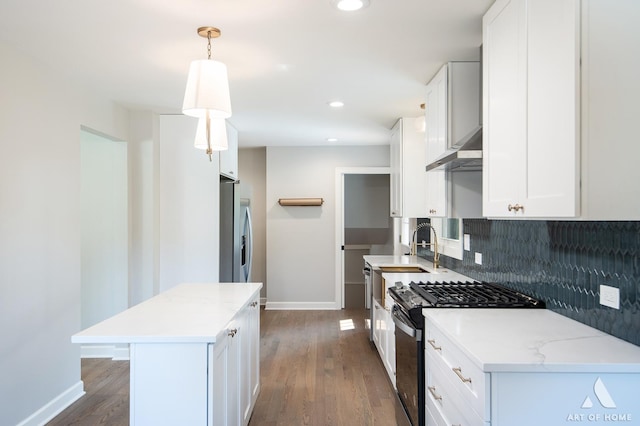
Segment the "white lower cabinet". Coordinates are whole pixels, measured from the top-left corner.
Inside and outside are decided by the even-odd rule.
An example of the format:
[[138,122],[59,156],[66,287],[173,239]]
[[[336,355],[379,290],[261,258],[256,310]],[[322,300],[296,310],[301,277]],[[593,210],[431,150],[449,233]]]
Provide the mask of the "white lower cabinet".
[[457,424],[464,425],[486,425],[490,419],[489,401],[487,397],[489,390],[488,374],[477,368],[472,363],[452,341],[448,339],[435,327],[429,327],[425,325],[425,367],[426,399],[427,411],[431,411],[431,416],[439,419],[447,425]]
[[260,389],[259,374],[259,338],[260,316],[260,306],[257,299],[252,301],[243,313],[241,320],[244,332],[240,341],[241,345],[240,361],[242,374],[240,375],[241,381],[240,391],[241,389],[240,404],[243,425],[247,425],[249,421]]
[[[425,322],[425,381],[427,425],[502,426],[530,426],[572,424],[604,425],[609,424],[635,424],[637,420],[637,391],[640,387],[640,360],[636,347],[588,330],[581,323],[574,337],[571,320],[561,318],[548,332],[547,340],[538,336],[534,321],[523,320],[519,323],[496,321],[492,322],[493,328],[482,328],[483,324],[472,314],[467,318],[454,320],[451,316],[446,318],[450,325],[434,324],[427,318]],[[593,347],[574,349],[576,340],[591,339]],[[502,341],[494,336],[505,336],[505,330],[511,328],[525,336],[520,338],[509,335]],[[607,343],[613,348],[607,354]],[[597,355],[584,355],[585,350]]]
[[240,311],[236,317],[218,337],[215,344],[209,344],[209,363],[208,386],[209,391],[208,420],[208,426],[246,426],[250,419],[259,391],[259,303],[257,298]]
[[373,311],[373,340],[378,351],[389,378],[394,388],[396,388],[396,370],[395,347],[395,326],[392,319],[390,311],[391,307],[386,308],[380,305],[378,301],[374,298],[372,307]]
[[216,426],[229,425],[240,425],[240,403],[239,399],[240,377],[239,354],[241,337],[244,330],[239,328],[238,321],[233,321],[217,339],[216,344],[209,344],[209,363],[208,386],[210,393],[208,411],[208,425]]
[[377,349],[382,360],[384,360],[385,356],[385,346],[382,344],[383,340],[383,325],[384,321],[383,317],[384,313],[384,308],[382,308],[378,301],[374,297],[373,301],[372,312],[372,316],[373,324],[371,325],[373,328],[373,342]]

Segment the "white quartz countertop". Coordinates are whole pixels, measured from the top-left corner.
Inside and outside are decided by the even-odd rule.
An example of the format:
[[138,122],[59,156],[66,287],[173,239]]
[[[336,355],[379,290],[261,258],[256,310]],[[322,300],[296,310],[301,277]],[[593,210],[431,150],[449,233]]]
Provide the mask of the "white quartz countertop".
[[640,373],[640,347],[617,338],[549,310],[543,309],[423,309],[426,320],[432,322],[449,338],[456,342],[470,359],[480,368],[486,372],[587,372]]
[[412,281],[427,282],[446,281],[450,282],[463,281],[474,281],[473,279],[446,268],[441,268],[434,269],[432,262],[417,256],[401,255],[366,255],[362,257],[372,268],[397,267],[403,266],[410,267],[420,267],[425,269],[429,272],[424,273],[410,272],[386,272],[382,275],[385,280],[396,281],[402,281],[404,285]]
[[259,294],[262,283],[195,283],[179,285],[76,334],[71,339],[73,343],[147,343],[190,342],[215,342],[218,334],[223,331],[238,312]]

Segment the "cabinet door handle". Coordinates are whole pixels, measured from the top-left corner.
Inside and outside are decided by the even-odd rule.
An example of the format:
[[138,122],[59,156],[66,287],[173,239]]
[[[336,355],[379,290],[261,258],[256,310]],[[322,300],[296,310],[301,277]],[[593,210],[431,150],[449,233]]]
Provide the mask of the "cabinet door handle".
[[524,211],[524,206],[517,204],[513,205],[509,204],[508,206],[508,210],[509,212],[513,211],[516,212],[520,211]]
[[440,351],[442,350],[441,346],[436,346],[435,341],[434,339],[427,340],[427,342],[432,346],[434,350]]
[[452,368],[452,369],[460,379],[463,383],[471,383],[472,381],[472,379],[470,378],[466,378],[462,375],[461,371],[461,367],[456,367],[458,368]]
[[235,328],[228,331],[228,336],[231,336],[232,338],[236,335],[238,331],[237,328]]
[[429,212],[430,214],[434,214],[438,211],[434,209],[430,209]]
[[256,303],[255,301],[250,304],[251,307],[256,307],[257,305],[257,301]]
[[437,395],[435,386],[429,386],[428,388],[434,399],[438,401],[442,401],[442,396],[438,395]]

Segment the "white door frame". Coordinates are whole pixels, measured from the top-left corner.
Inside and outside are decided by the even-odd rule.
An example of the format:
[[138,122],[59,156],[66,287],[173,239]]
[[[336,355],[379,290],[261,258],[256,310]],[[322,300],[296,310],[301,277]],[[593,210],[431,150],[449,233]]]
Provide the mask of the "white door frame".
[[345,305],[344,284],[344,250],[341,249],[344,244],[344,185],[345,175],[352,174],[390,174],[390,167],[337,167],[335,177],[335,239],[336,243],[335,260],[335,286],[335,303],[336,309],[344,309]]

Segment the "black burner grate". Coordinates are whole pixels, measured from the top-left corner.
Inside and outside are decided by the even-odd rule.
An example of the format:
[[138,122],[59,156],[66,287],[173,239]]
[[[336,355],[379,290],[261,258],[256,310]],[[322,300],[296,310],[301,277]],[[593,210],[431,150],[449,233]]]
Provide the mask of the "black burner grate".
[[410,282],[410,288],[430,303],[426,306],[445,308],[449,307],[486,308],[545,308],[544,302],[497,284],[482,282],[446,282],[420,283]]

